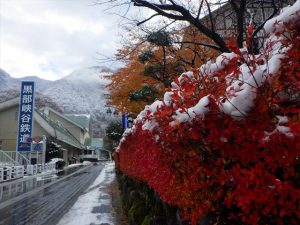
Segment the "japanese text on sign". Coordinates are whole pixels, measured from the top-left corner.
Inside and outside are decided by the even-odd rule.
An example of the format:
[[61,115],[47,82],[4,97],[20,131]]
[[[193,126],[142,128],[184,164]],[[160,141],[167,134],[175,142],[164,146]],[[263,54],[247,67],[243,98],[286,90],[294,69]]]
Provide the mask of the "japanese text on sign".
[[18,131],[17,151],[23,152],[30,151],[31,149],[31,140],[33,119],[34,103],[34,82],[30,81],[25,81],[21,83],[20,103],[19,110]]

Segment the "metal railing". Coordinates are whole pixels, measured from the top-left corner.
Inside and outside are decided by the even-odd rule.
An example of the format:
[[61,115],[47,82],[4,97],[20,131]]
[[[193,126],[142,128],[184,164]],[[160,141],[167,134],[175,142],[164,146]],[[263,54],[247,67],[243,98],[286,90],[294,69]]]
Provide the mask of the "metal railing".
[[25,166],[30,165],[30,160],[27,158],[22,154],[18,152],[14,151],[6,151],[0,150],[0,165],[9,166],[14,166],[12,165],[18,166],[16,165],[21,165]]
[[13,152],[16,153],[16,158],[15,158],[16,160],[19,164],[24,166],[31,165],[31,163],[29,159],[22,154],[18,152]]
[[[0,183],[3,182],[24,177],[24,175],[28,176],[33,175],[44,173],[52,173],[57,172],[56,167],[56,163],[48,163],[44,164],[39,164],[23,166],[4,166],[0,165]],[[0,198],[1,200],[1,196]]]
[[8,152],[1,150],[0,151],[0,165],[3,166],[10,166],[19,165],[10,155],[9,153],[8,155]]

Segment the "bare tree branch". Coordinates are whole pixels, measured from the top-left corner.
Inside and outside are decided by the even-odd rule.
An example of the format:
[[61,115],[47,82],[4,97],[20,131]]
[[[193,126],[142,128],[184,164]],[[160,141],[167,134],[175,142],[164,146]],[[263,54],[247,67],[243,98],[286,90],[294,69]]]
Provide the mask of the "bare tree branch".
[[201,10],[204,2],[204,0],[202,0],[198,9],[197,17],[195,17],[199,20],[201,14]]
[[212,33],[213,32],[215,32],[214,23],[212,16],[212,11],[211,13],[210,4],[206,1],[208,0],[205,0],[206,4],[208,8],[209,15],[211,26]]
[[215,45],[210,44],[201,42],[185,41],[178,41],[173,43],[182,44],[192,44],[208,47],[214,49],[218,51],[221,51],[220,47],[219,47]]
[[157,16],[159,16],[158,12],[157,14],[155,14],[148,18],[144,20],[137,23],[137,26],[139,26],[144,23],[148,21]]
[[234,11],[236,15],[237,29],[237,43],[240,49],[241,48],[243,47],[243,43],[244,37],[243,39],[244,33],[244,24],[245,18],[246,2],[248,1],[244,0],[238,2],[240,2],[240,5],[238,5],[236,0],[230,0],[229,3],[231,4],[232,8]]
[[273,11],[271,15],[262,23],[256,28],[252,35],[251,40],[252,41],[253,39],[262,28],[264,27],[265,23],[276,15],[278,11],[278,9],[275,3],[275,0],[272,0],[271,4],[272,4]]
[[[182,6],[175,4],[155,4],[145,0],[132,0],[135,6],[140,7],[145,7],[153,10],[159,14],[165,17],[179,21],[187,21],[193,25],[200,31],[205,35],[211,39],[218,45],[222,52],[229,52],[229,49],[227,47],[225,42],[221,36],[217,33],[208,28],[204,25],[202,24],[200,20],[194,17],[189,10],[188,10]],[[170,11],[177,12],[178,14],[171,13]]]

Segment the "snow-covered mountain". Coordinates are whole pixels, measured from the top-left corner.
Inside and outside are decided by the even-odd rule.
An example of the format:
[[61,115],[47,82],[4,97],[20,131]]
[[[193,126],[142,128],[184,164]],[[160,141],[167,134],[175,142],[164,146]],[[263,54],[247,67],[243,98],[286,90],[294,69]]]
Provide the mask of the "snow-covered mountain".
[[[9,90],[17,90],[19,91],[21,81],[34,81],[36,85],[37,91],[42,92],[42,90],[43,90],[53,83],[53,81],[45,80],[35,76],[29,76],[22,78],[13,78],[5,71],[0,68],[0,92],[1,92]],[[1,98],[0,101],[1,103]]]
[[26,80],[33,80],[36,84],[37,98],[40,98],[39,106],[49,105],[64,113],[91,113],[94,124],[94,135],[98,136],[103,134],[106,123],[102,120],[109,120],[106,114],[106,109],[105,107],[106,103],[105,94],[107,94],[107,90],[105,87],[110,81],[104,77],[110,74],[107,72],[100,72],[102,68],[100,67],[89,67],[72,72],[71,74],[57,81],[50,81],[41,79],[37,77],[26,77],[21,79],[13,78],[7,73],[0,69],[0,102],[10,99],[14,97],[18,96],[21,81]]
[[92,67],[88,68],[75,71],[66,77],[59,80],[55,81],[46,88],[42,93],[58,102],[60,106],[65,111],[69,113],[79,113],[83,112],[85,113],[103,109],[103,112],[106,102],[104,96],[107,92],[105,86],[109,81],[103,77],[103,72],[101,75],[99,67]]
[[[0,68],[0,91],[3,91],[12,89],[16,89],[18,85],[18,82],[14,79],[5,71]],[[1,98],[0,100],[1,102]]]

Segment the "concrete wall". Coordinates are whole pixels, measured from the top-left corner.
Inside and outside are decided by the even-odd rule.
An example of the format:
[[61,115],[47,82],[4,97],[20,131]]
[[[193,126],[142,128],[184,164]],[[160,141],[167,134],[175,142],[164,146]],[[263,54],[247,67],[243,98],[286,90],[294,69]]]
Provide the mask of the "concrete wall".
[[0,142],[2,142],[2,146],[1,146],[3,150],[8,150],[13,151],[16,149],[17,133],[18,110],[18,106],[14,106],[12,107],[7,109],[3,111],[0,111]]

